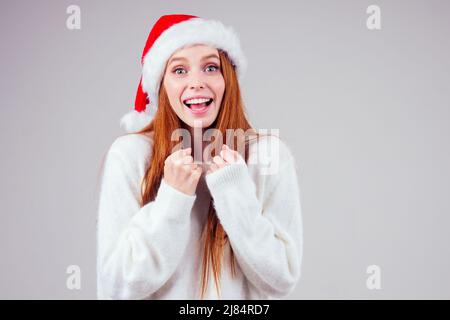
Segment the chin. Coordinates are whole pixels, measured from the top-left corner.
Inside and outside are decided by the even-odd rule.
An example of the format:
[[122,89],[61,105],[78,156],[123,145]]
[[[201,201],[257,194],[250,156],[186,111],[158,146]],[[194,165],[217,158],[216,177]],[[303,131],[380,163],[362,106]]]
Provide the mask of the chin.
[[212,119],[209,117],[207,118],[200,118],[190,119],[186,122],[185,123],[191,127],[194,128],[206,128],[210,126],[214,121],[214,119]]

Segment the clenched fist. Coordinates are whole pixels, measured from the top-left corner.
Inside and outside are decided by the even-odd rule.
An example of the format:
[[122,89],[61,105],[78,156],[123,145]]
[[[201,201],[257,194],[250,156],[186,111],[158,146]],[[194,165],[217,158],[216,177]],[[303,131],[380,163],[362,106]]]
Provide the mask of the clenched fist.
[[237,151],[230,149],[225,143],[223,146],[222,144],[222,149],[219,154],[212,159],[212,162],[209,168],[205,174],[209,174],[214,172],[224,167],[233,163],[235,163],[241,159],[243,159]]
[[194,195],[202,172],[202,167],[193,163],[193,158],[191,155],[191,147],[186,149],[181,149],[174,152],[167,157],[164,164],[164,174],[163,178],[165,182],[172,187],[188,195]]

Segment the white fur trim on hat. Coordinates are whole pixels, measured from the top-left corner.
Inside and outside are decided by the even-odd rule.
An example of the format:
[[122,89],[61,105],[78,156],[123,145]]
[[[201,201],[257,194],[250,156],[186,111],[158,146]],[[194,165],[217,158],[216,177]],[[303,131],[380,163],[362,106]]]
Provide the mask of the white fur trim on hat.
[[120,121],[120,126],[126,131],[124,132],[130,133],[139,131],[148,125],[151,121],[153,117],[152,115],[147,112],[141,111],[143,112],[139,112],[135,110],[129,112],[122,117]]
[[144,58],[142,73],[142,85],[143,91],[147,93],[151,104],[155,109],[157,108],[159,87],[167,62],[172,54],[181,48],[191,44],[205,44],[226,51],[236,68],[238,79],[242,80],[247,67],[247,60],[241,48],[239,38],[232,28],[224,26],[221,22],[213,20],[207,20],[200,18],[192,18],[192,19],[178,23],[165,30],[154,43]]

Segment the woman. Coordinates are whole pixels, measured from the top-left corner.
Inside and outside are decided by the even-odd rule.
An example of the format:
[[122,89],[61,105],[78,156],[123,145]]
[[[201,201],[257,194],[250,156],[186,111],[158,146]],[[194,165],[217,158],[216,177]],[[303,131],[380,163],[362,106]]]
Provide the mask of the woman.
[[[301,212],[295,162],[287,146],[274,136],[262,136],[254,131],[245,116],[238,81],[244,74],[246,63],[237,37],[233,30],[219,22],[188,15],[167,15],[161,17],[152,28],[142,55],[143,71],[136,98],[135,110],[123,118],[121,123],[129,133],[116,139],[108,151],[104,165],[98,216],[98,257],[97,261],[98,299],[257,299],[280,298],[291,292],[300,278],[303,245]],[[146,104],[153,106],[153,116]]]

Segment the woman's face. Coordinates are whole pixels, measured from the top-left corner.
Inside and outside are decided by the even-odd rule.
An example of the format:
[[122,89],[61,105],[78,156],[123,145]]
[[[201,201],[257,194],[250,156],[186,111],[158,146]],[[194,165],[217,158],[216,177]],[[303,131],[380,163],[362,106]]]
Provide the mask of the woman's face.
[[220,108],[225,88],[225,82],[221,70],[218,49],[205,45],[200,44],[180,49],[173,54],[168,61],[164,75],[163,81],[163,85],[167,93],[171,106],[179,118],[186,124],[191,127],[209,127],[215,120]]

